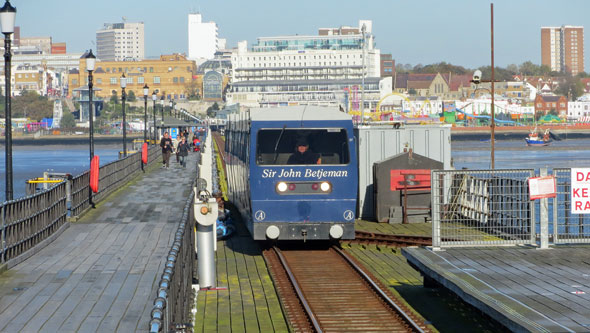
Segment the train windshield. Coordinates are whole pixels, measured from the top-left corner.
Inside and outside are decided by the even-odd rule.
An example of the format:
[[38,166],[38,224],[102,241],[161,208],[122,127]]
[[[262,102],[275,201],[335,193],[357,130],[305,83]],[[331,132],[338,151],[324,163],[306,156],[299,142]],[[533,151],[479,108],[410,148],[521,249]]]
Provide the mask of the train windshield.
[[313,129],[274,129],[262,129],[258,131],[257,138],[257,145],[256,160],[258,165],[308,165],[312,164],[333,165],[349,164],[350,160],[350,156],[347,131],[341,128]]

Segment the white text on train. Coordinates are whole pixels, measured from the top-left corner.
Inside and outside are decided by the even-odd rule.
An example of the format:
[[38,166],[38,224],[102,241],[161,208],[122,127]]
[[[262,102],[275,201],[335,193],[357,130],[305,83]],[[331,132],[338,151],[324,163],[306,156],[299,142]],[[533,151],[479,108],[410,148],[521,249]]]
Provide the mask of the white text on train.
[[348,177],[348,170],[332,170],[316,169],[318,170],[310,169],[305,169],[304,174],[302,171],[290,169],[280,169],[280,171],[276,171],[271,169],[262,169],[262,178],[301,178],[302,176],[305,178],[312,178],[320,180],[320,179],[334,177]]

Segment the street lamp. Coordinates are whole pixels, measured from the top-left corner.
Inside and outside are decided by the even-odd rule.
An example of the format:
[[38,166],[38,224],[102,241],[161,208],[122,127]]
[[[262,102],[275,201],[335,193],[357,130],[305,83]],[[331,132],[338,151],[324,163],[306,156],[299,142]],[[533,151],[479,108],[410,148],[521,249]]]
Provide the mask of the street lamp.
[[169,101],[170,112],[170,116],[174,115],[173,114],[173,111],[174,101],[172,100]]
[[7,0],[2,8],[0,8],[0,20],[2,32],[4,34],[5,48],[4,59],[5,57],[5,141],[6,145],[5,149],[6,191],[6,201],[13,200],[12,144],[11,103],[11,36],[14,31],[16,12],[16,8],[11,6],[8,0]]
[[[92,53],[91,48],[85,57],[86,63],[86,69],[88,73],[88,82],[89,104],[89,130],[90,162],[91,164],[94,156],[94,147],[93,136],[94,128],[93,123],[94,119],[93,108],[93,78],[92,73],[95,67],[96,57]],[[92,190],[89,185],[89,203],[94,209],[94,204],[92,201]]]
[[161,124],[162,130],[163,132],[164,118],[164,105],[165,101],[164,100],[164,96],[162,96],[160,100],[160,102],[161,110],[160,108],[161,114]]
[[153,109],[153,140],[154,145],[157,139],[156,134],[156,120],[155,116],[156,112],[156,105],[157,95],[155,91],[152,93]]
[[144,142],[147,142],[147,99],[149,92],[149,88],[146,83],[143,88],[144,102]]
[[126,90],[125,92],[127,80],[124,73],[123,73],[120,79],[120,84],[122,91],[122,109],[123,119],[122,123],[123,137],[123,154],[125,158],[127,156],[126,139],[126,114],[125,110],[126,98]]

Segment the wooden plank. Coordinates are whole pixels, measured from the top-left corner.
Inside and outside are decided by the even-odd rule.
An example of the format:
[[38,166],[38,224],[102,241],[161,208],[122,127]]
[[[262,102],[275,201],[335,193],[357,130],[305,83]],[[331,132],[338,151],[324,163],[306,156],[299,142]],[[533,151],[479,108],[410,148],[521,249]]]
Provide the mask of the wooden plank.
[[250,238],[235,238],[237,244],[236,251],[234,251],[237,266],[239,287],[242,301],[242,307],[246,331],[258,330],[258,322],[256,309],[252,287],[248,272],[248,262],[245,258],[249,255],[246,249],[245,242],[250,242]]
[[[242,298],[240,288],[240,283],[238,273],[238,261],[235,252],[233,251],[226,251],[228,276],[228,287],[230,300],[231,318],[231,327],[232,331],[245,331],[244,310],[243,311]],[[229,248],[234,249],[238,246],[238,241],[236,236],[228,240]]]
[[228,276],[226,254],[226,252],[233,250],[227,248],[227,243],[224,241],[218,241],[217,246],[217,251],[216,255],[217,259],[217,286],[220,290],[216,293],[217,299],[217,330],[220,332],[231,332],[231,312],[228,285]]
[[261,255],[255,258],[256,266],[260,274],[260,279],[261,283],[268,307],[273,327],[273,331],[278,332],[289,332],[288,325],[286,318],[284,316],[278,296],[265,262]]

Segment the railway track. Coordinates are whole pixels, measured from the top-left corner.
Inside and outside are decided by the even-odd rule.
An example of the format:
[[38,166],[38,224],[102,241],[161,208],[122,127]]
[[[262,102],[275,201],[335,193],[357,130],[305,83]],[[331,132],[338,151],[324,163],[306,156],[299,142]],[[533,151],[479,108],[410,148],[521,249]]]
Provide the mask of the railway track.
[[388,234],[384,234],[360,231],[355,231],[355,240],[346,240],[345,242],[352,244],[377,245],[381,245],[398,247],[417,246],[432,246],[432,237],[428,236],[410,235]]
[[368,273],[352,258],[337,247],[314,249],[284,250],[274,247],[264,250],[264,256],[280,296],[293,330],[297,332],[351,331],[430,332],[423,319],[409,311],[407,307],[400,302],[376,279]]

